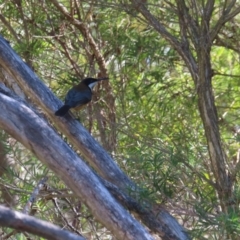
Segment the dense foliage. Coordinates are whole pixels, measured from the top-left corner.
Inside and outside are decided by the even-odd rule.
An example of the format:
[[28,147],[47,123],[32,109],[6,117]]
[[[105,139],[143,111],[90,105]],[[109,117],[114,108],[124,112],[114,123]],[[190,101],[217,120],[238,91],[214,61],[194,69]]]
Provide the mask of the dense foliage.
[[[96,88],[95,99],[85,110],[75,113],[82,123],[92,134],[114,157],[120,166],[142,189],[142,196],[158,203],[163,203],[195,239],[236,239],[240,232],[238,203],[240,195],[239,182],[239,131],[240,122],[238,118],[240,102],[239,95],[240,86],[239,49],[239,14],[232,18],[224,25],[211,46],[212,84],[222,144],[227,156],[226,168],[234,175],[233,200],[227,212],[222,211],[217,192],[209,154],[205,128],[199,110],[197,89],[188,68],[182,58],[166,39],[162,37],[128,1],[59,1],[69,12],[69,18],[55,6],[54,1],[24,1],[10,0],[1,2],[0,27],[1,33],[10,43],[16,51],[56,95],[63,99],[68,89],[86,76],[97,76],[105,70],[110,79],[109,86],[100,85]],[[76,199],[58,178],[48,171],[36,158],[9,136],[3,134],[2,139],[6,146],[7,158],[6,170],[1,178],[2,200],[17,209],[22,209],[29,194],[44,174],[51,176],[48,182],[49,189],[45,190],[36,204],[36,215],[72,230],[77,230],[90,239],[108,239],[109,232],[102,226],[91,218],[86,207],[81,205],[81,200]],[[149,11],[165,26],[174,37],[179,38],[181,34],[176,1],[154,1],[146,1]],[[207,1],[185,1],[189,8],[189,12],[199,26],[203,20],[201,12]],[[216,1],[210,23],[212,27],[216,24],[223,5],[229,1]],[[194,42],[193,33],[188,33],[190,50],[195,58],[198,54]],[[81,213],[80,220],[74,217],[75,208]],[[104,58],[104,63],[99,62],[96,51]],[[96,45],[95,49],[89,41],[90,37]],[[84,22],[84,29],[78,26]],[[233,3],[236,10],[240,7]],[[76,23],[69,19],[74,18]]]

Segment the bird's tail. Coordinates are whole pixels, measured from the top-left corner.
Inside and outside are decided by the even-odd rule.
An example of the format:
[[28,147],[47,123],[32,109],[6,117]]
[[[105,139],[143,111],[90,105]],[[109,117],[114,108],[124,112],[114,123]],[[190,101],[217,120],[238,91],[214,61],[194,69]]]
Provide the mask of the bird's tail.
[[64,105],[59,109],[55,112],[56,117],[57,116],[63,116],[69,111],[70,107],[69,105]]

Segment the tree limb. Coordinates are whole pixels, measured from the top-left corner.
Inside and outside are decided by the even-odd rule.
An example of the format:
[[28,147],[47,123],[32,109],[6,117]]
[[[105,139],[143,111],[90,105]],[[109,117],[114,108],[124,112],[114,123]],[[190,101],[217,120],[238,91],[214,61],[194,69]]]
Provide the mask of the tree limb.
[[[135,184],[125,175],[113,160],[100,146],[78,121],[75,120],[69,115],[63,118],[57,118],[54,114],[55,110],[62,104],[60,102],[44,84],[37,77],[32,71],[11,48],[1,36],[0,39],[0,63],[7,72],[14,77],[25,94],[31,99],[33,99],[35,104],[42,108],[43,112],[48,116],[62,132],[74,146],[77,149],[85,156],[88,161],[104,179],[109,181],[127,193],[130,188],[132,190],[137,198],[139,191]],[[184,230],[178,223],[169,213],[165,212],[165,214],[159,214],[156,218],[159,224],[167,224],[172,231],[178,227],[183,236],[179,233],[182,239],[188,239],[188,235],[184,233]],[[63,147],[61,143],[55,148],[58,149]],[[37,126],[38,131],[41,131]],[[148,208],[151,208],[150,204]],[[168,239],[167,237],[162,239]],[[70,162],[69,166],[71,166]]]
[[73,145],[77,149],[84,155],[89,162],[97,171],[105,179],[124,189],[131,187],[135,188],[135,184],[125,175],[110,156],[104,151],[99,144],[80,123],[68,115],[64,118],[55,117],[54,112],[63,104],[57,97],[53,95],[51,91],[34,73],[21,59],[12,49],[5,39],[0,36],[0,64],[16,81],[27,97],[28,96],[39,107],[46,113],[48,117],[57,126]]
[[[105,59],[93,37],[90,32],[88,27],[87,24],[74,18],[68,11],[64,6],[63,4],[59,3],[59,1],[55,0],[51,0],[51,1],[54,5],[63,15],[65,17],[78,29],[81,33],[86,41],[89,45],[93,53],[100,70],[100,74],[102,78],[102,76],[108,76],[107,71]],[[104,82],[104,86],[106,89],[108,101],[108,105],[110,122],[110,127],[112,130],[112,138],[115,138],[116,136],[114,125],[115,123],[115,117],[114,98],[112,94],[112,91],[111,86],[108,82]],[[110,140],[107,145],[105,139],[107,138],[102,138],[103,140],[102,142],[104,147],[106,150],[113,151],[115,147],[115,144]],[[98,124],[100,126],[101,126],[101,122],[99,118],[97,118]]]
[[213,42],[217,36],[221,29],[224,25],[227,22],[233,18],[238,14],[240,13],[240,6],[236,8],[236,9],[231,12],[230,12],[234,6],[234,5],[236,1],[234,0],[224,9],[223,10],[222,15],[215,25],[211,30],[210,32],[210,36],[211,42]]
[[24,208],[22,211],[23,213],[28,214],[30,213],[30,210],[34,202],[35,202],[40,190],[42,189],[45,183],[48,179],[48,177],[45,177],[41,179],[38,183],[31,195]]
[[112,231],[113,235],[121,239],[152,239],[151,235],[135,220],[131,216],[127,211],[120,206],[101,183],[85,162],[76,155],[73,151],[47,123],[28,107],[20,101],[15,99],[13,94],[1,84],[0,87],[0,106],[2,113],[0,116],[0,122],[1,128],[11,135],[29,149],[44,163],[58,175],[75,193],[79,197],[83,200],[93,213],[96,218]]
[[10,210],[10,209],[3,206],[0,206],[0,225],[4,227],[9,227],[17,230],[24,231],[43,237],[47,239],[56,240],[82,240],[86,239],[84,238],[83,237],[61,229],[61,228],[49,222],[37,219],[34,217],[18,212]]
[[157,32],[161,34],[161,36],[165,38],[180,55],[183,59],[188,67],[189,70],[194,80],[195,78],[196,80],[197,67],[196,62],[191,52],[190,51],[186,51],[184,43],[181,42],[167,31],[167,29],[152,15],[141,0],[131,0],[131,1],[136,9],[146,18],[151,25]]

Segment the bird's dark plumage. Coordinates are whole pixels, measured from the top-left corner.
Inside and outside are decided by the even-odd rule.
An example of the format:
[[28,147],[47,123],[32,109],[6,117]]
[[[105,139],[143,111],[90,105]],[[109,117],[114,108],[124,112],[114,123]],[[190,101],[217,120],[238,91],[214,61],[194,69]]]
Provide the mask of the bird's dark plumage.
[[58,109],[55,113],[56,116],[63,116],[69,111],[70,107],[69,105],[63,105],[62,107]]
[[83,79],[80,83],[69,90],[65,98],[65,104],[59,109],[55,112],[55,115],[58,116],[63,116],[68,112],[70,108],[80,108],[91,101],[92,97],[92,89],[97,82],[102,80],[106,80],[109,78],[101,78],[97,79],[91,78],[85,78],[87,79]]

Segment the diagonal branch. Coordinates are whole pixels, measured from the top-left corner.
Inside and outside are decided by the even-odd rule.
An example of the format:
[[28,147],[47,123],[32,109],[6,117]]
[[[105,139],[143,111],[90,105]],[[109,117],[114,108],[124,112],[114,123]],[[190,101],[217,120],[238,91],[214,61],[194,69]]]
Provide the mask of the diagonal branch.
[[[170,225],[165,222],[160,221],[163,217],[163,216],[170,221],[173,220],[170,218],[172,218],[163,207],[158,204],[155,204],[155,207],[151,210],[147,209],[146,207],[142,207],[139,203],[127,195],[115,186],[112,184],[108,182],[103,179],[101,179],[104,185],[118,201],[136,216],[140,216],[143,223],[149,228],[156,233],[164,240],[164,239],[173,240],[182,239],[189,240],[188,236],[187,236],[186,232],[181,230],[178,225],[171,226],[171,230],[168,226]],[[161,222],[161,224],[158,223]]]
[[84,240],[85,238],[62,229],[59,227],[49,222],[47,222],[25,214],[11,210],[10,209],[3,206],[0,206],[0,225],[4,227],[9,227],[17,230],[24,231],[43,237],[47,239],[56,240]]
[[236,9],[231,12],[230,12],[234,6],[235,2],[235,0],[233,0],[228,6],[225,10],[224,8],[222,15],[218,21],[212,29],[210,33],[210,38],[211,42],[213,42],[217,36],[221,29],[225,24],[227,22],[233,18],[238,14],[240,13],[240,6],[236,8]]
[[30,213],[30,210],[33,204],[36,200],[37,196],[38,196],[40,191],[44,186],[45,183],[48,179],[48,177],[45,177],[41,179],[38,183],[31,195],[24,208],[22,211],[23,213],[28,214]]
[[165,38],[179,54],[183,59],[188,67],[193,79],[197,79],[196,72],[197,74],[197,67],[196,62],[191,52],[186,48],[185,44],[181,42],[167,31],[167,29],[152,15],[141,0],[131,0],[131,1],[133,5],[148,21],[154,28],[157,32],[161,34],[161,36]]
[[[41,108],[48,117],[63,133],[70,141],[76,149],[78,149],[85,156],[88,161],[104,179],[114,184],[125,192],[130,188],[138,199],[139,190],[136,186],[117,165],[113,159],[108,154],[86,130],[79,122],[73,119],[69,115],[64,118],[56,118],[54,112],[61,103],[43,83],[19,57],[5,41],[1,36],[0,38],[0,64],[18,83],[21,88],[29,98],[34,99],[34,103]],[[159,214],[157,218],[159,225],[166,224],[173,231],[179,232],[180,239],[184,240],[188,239],[187,234],[185,234],[184,230],[174,218],[169,213],[165,212],[163,214]],[[62,148],[62,144],[56,146],[56,149]],[[42,128],[35,127],[40,132]],[[150,209],[152,208],[150,204],[146,203]],[[72,165],[71,161],[67,167]],[[168,239],[167,237],[162,239]]]
[[215,1],[213,0],[208,0],[204,9],[204,20],[209,24],[214,8]]
[[[51,1],[58,10],[78,29],[82,34],[85,39],[88,43],[93,53],[100,70],[101,76],[108,76],[107,71],[105,59],[90,32],[88,27],[85,23],[74,18],[63,5],[56,0],[51,0]],[[103,84],[106,89],[108,101],[108,115],[110,119],[110,128],[112,131],[112,137],[115,142],[115,130],[114,126],[115,122],[115,109],[114,98],[112,94],[111,84],[107,82]],[[111,140],[111,136],[110,139],[109,144],[104,144],[106,142],[104,138],[102,142],[103,142],[105,148],[110,151],[114,151],[115,145]],[[101,123],[98,117],[97,120],[100,127]]]
[[27,148],[35,154],[37,158],[45,164],[62,179],[65,183],[90,209],[95,217],[101,222],[119,239],[134,240],[134,239],[145,240],[152,239],[151,235],[123,208],[116,201],[88,166],[62,139],[51,127],[48,123],[38,116],[33,110],[28,107],[11,93],[6,87],[0,84],[0,107],[2,110],[0,117],[0,122],[1,128],[24,145]]
[[21,41],[19,37],[16,32],[11,25],[4,16],[4,15],[0,13],[0,19],[2,22],[6,27],[15,39],[17,43],[21,43]]
[[17,82],[24,93],[38,106],[46,113],[51,121],[54,122],[58,129],[60,129],[73,145],[77,149],[83,154],[92,166],[96,169],[98,173],[106,179],[115,184],[123,189],[127,189],[128,187],[135,188],[133,183],[121,170],[107,152],[104,151],[99,144],[80,123],[68,115],[66,118],[56,118],[54,113],[58,107],[63,104],[56,98],[50,90],[32,71],[12,49],[5,39],[0,36],[0,64]]
[[74,25],[78,28],[84,37],[88,42],[96,58],[97,63],[98,62],[101,72],[102,75],[104,76],[108,75],[107,74],[106,64],[104,58],[101,53],[96,43],[90,33],[88,28],[85,23],[74,18],[63,5],[56,0],[50,0],[59,11]]
[[[199,31],[197,24],[197,21],[189,14],[189,10],[187,6],[186,5],[184,0],[180,0],[178,1],[177,2],[178,13],[179,21],[180,25],[179,23],[182,38],[184,42],[188,42],[188,38],[189,36],[192,40],[195,46],[197,46],[199,41],[199,35],[198,31]],[[187,51],[190,51],[189,46],[189,42]],[[189,35],[187,35],[187,30],[189,33]]]

